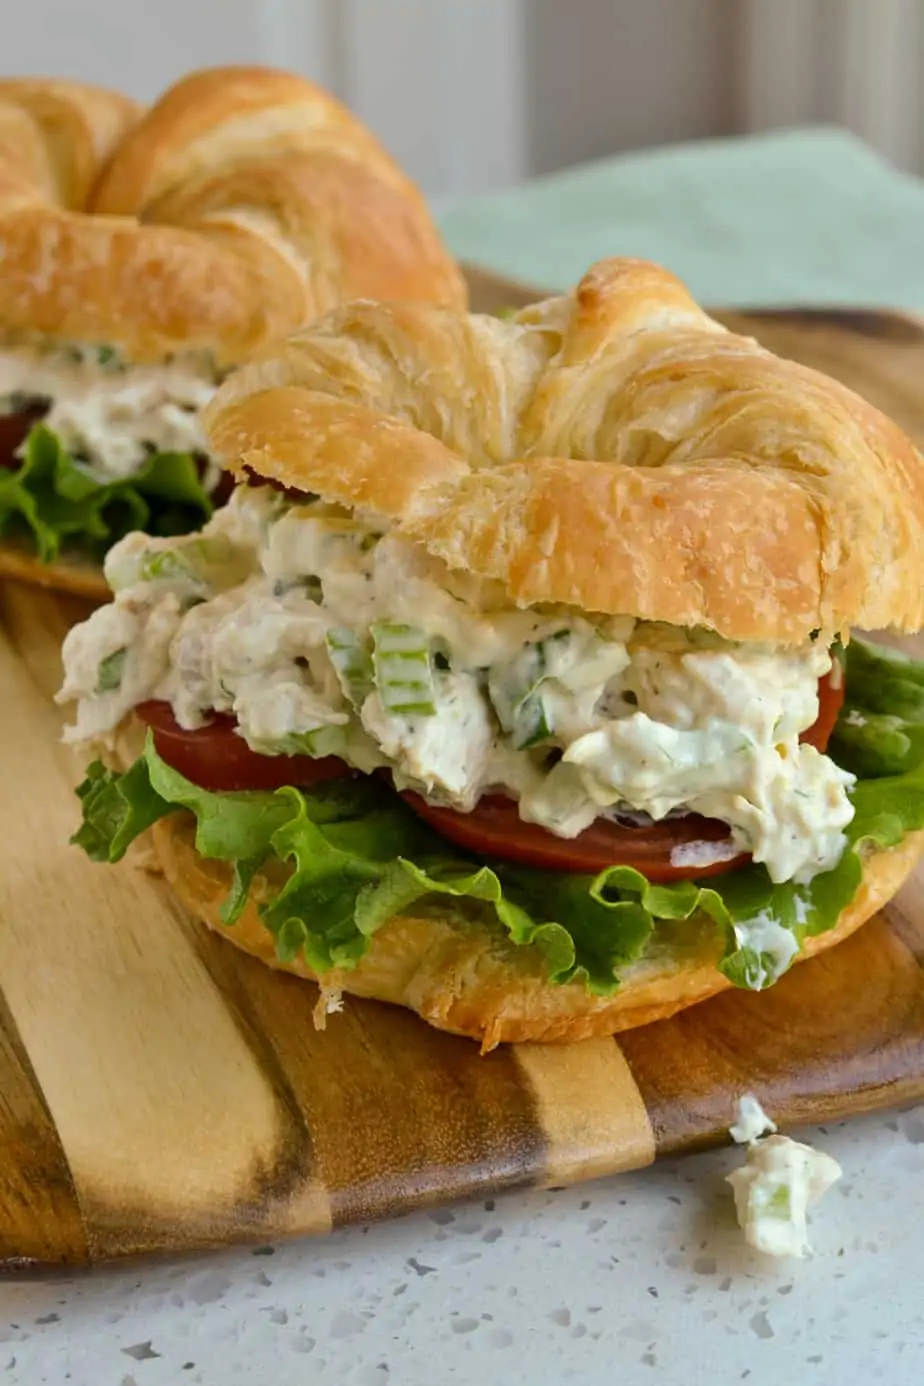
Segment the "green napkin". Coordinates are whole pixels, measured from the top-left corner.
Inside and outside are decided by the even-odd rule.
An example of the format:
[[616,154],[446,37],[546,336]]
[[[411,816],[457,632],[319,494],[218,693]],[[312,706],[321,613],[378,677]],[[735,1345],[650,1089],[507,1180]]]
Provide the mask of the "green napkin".
[[449,207],[440,220],[454,254],[534,285],[551,289],[567,287],[595,260],[613,254],[649,257],[675,270],[702,302],[732,306],[807,303],[845,303],[902,307],[924,313],[924,182],[894,169],[858,139],[840,129],[817,127],[756,136],[713,140],[616,157],[574,168],[499,194],[483,195]]

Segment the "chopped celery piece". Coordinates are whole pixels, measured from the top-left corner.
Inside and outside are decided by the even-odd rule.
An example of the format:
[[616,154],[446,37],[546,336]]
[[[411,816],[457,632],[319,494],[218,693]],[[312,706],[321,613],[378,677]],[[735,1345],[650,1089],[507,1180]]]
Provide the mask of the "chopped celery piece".
[[117,690],[121,685],[125,663],[128,651],[126,647],[121,647],[101,660],[98,669],[96,692],[100,694]]
[[405,624],[379,622],[372,626],[374,647],[373,662],[375,682],[383,707],[390,713],[401,715],[435,715],[433,677],[427,640],[419,629]]
[[375,687],[375,675],[371,656],[364,642],[349,628],[334,628],[327,632],[326,641],[327,649],[345,695],[354,707],[360,709]]
[[346,734],[344,726],[324,724],[303,732],[289,734],[278,743],[278,753],[288,755],[306,755],[317,758],[340,754],[346,747]]
[[141,578],[146,581],[173,580],[195,576],[190,560],[176,550],[165,550],[146,556],[142,561],[140,567]]
[[488,685],[490,697],[502,727],[512,738],[515,749],[525,749],[548,739],[553,730],[551,718],[541,692],[541,685],[547,677],[554,675],[553,656],[571,632],[564,630],[538,642],[527,645],[514,662],[491,671]]
[[227,536],[219,534],[192,539],[170,548],[162,549],[142,555],[139,568],[139,578],[144,581],[183,582],[205,582],[205,569],[228,563],[232,555],[232,546]]
[[524,699],[519,708],[514,729],[514,749],[527,749],[548,739],[552,731],[550,715],[540,692],[533,692]]
[[752,1196],[755,1210],[765,1216],[778,1218],[788,1221],[792,1218],[792,1188],[788,1185],[782,1184],[768,1191],[758,1188],[753,1189]]

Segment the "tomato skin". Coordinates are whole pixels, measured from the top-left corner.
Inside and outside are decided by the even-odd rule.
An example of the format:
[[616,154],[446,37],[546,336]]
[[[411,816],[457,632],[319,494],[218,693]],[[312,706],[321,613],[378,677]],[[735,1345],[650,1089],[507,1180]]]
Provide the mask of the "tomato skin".
[[[539,826],[521,821],[515,801],[501,795],[483,796],[474,813],[468,814],[430,804],[412,791],[401,795],[414,811],[448,840],[467,851],[541,869],[580,872],[598,872],[614,865],[633,866],[655,883],[699,879],[724,874],[750,861],[749,853],[734,853],[726,859],[700,866],[671,864],[671,854],[674,847],[730,843],[728,824],[693,814],[637,828],[622,826],[600,819],[574,839],[563,839]],[[801,735],[800,740],[824,752],[844,700],[844,678],[834,670],[819,681],[819,714],[815,724]]]
[[22,465],[22,458],[15,456],[15,451],[28,435],[34,423],[43,417],[48,410],[42,405],[36,405],[24,410],[10,414],[0,415],[0,466],[16,470]]
[[820,679],[818,684],[819,714],[814,724],[799,735],[800,743],[814,746],[819,752],[824,753],[832,734],[845,698],[846,675],[834,656],[834,663],[831,671]]
[[137,706],[134,713],[152,730],[155,748],[165,762],[201,788],[216,792],[251,790],[273,790],[289,785],[306,788],[321,782],[354,773],[340,757],[272,756],[255,753],[235,730],[235,718],[217,712],[205,727],[192,731],[183,730],[176,721],[168,702],[148,701]]
[[540,869],[594,874],[616,864],[634,867],[652,881],[662,883],[723,874],[750,860],[748,853],[734,853],[725,859],[697,867],[671,865],[672,849],[684,845],[728,843],[729,833],[727,824],[692,814],[639,828],[620,825],[599,819],[574,839],[564,839],[539,826],[520,820],[517,803],[503,795],[483,796],[473,814],[431,805],[410,790],[401,795],[411,808],[443,837],[469,852]]
[[[470,814],[430,804],[412,790],[401,793],[408,806],[448,841],[473,854],[546,870],[595,873],[615,865],[631,865],[656,884],[699,879],[725,874],[750,861],[750,855],[743,851],[704,865],[672,865],[671,856],[674,848],[728,844],[731,840],[727,823],[693,814],[640,827],[623,826],[600,819],[574,839],[564,839],[535,824],[520,820],[517,803],[504,795],[485,795]],[[339,757],[269,756],[253,752],[236,732],[234,717],[216,712],[206,727],[190,732],[179,727],[167,702],[149,701],[138,706],[134,711],[153,731],[155,747],[165,762],[202,788],[213,791],[272,790],[288,785],[305,787],[355,772]],[[819,717],[801,736],[800,740],[824,752],[844,699],[844,677],[836,671],[819,680]]]

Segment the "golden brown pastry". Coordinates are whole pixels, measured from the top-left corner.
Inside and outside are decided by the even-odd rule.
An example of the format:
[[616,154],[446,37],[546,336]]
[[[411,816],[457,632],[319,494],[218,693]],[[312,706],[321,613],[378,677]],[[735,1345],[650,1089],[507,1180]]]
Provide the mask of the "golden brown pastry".
[[169,353],[204,348],[225,366],[346,300],[364,297],[426,300],[461,305],[466,300],[462,277],[439,241],[420,193],[366,130],[339,102],[301,77],[262,68],[226,68],[193,73],[173,86],[146,112],[116,93],[65,81],[30,79],[0,81],[0,232],[2,288],[0,327],[7,334],[40,334],[65,343],[103,343],[120,348],[132,362],[159,360]]
[[227,383],[206,415],[213,446],[238,473],[244,466],[284,484],[383,514],[454,569],[500,580],[517,603],[560,602],[685,626],[704,625],[730,638],[797,642],[816,629],[918,629],[924,620],[924,468],[911,440],[873,407],[827,376],[769,353],[710,320],[668,271],[637,260],[608,260],[593,266],[572,294],[528,307],[506,321],[410,305],[352,304],[259,357]]
[[[15,414],[51,394],[51,422],[70,452],[84,459],[100,482],[126,479],[151,451],[184,451],[198,440],[192,425],[184,431],[178,413],[192,413],[231,365],[345,300],[364,297],[429,301],[463,306],[467,296],[460,272],[443,247],[419,192],[357,119],[329,95],[302,78],[269,69],[242,67],[195,72],[172,87],[147,112],[117,93],[59,79],[0,80],[0,414]],[[133,449],[111,434],[132,410],[151,416],[132,428]],[[113,399],[115,368],[139,384],[133,395]],[[107,416],[88,416],[87,401],[95,396]],[[12,557],[10,571],[22,572],[21,556]],[[0,528],[9,520],[0,498]]]
[[[241,918],[230,928],[224,925],[219,912],[231,886],[231,868],[224,862],[204,858],[195,850],[192,818],[179,814],[157,823],[153,831],[156,860],[185,908],[229,942],[271,966],[317,982],[335,996],[342,992],[406,1006],[436,1028],[477,1039],[485,1052],[504,1042],[574,1042],[664,1020],[732,985],[716,967],[722,947],[713,924],[702,917],[677,929],[656,951],[621,970],[619,990],[612,996],[593,996],[582,984],[550,985],[540,951],[505,944],[487,917],[473,924],[473,911],[431,903],[425,911],[391,919],[372,939],[368,951],[355,968],[318,974],[301,958],[283,962],[256,907],[268,894],[266,880],[259,880]],[[865,860],[862,886],[833,929],[807,939],[795,962],[804,961],[842,942],[892,898],[918,864],[924,845],[924,832],[914,832],[896,849],[871,853]]]
[[[427,304],[350,303],[260,354],[226,381],[205,414],[211,445],[244,484],[204,533],[200,553],[229,542],[239,568],[206,572],[190,550],[183,579],[157,589],[163,545],[126,540],[111,556],[116,601],[68,638],[64,697],[79,700],[75,740],[113,732],[133,710],[154,735],[133,776],[214,827],[238,790],[328,782],[394,784],[415,818],[384,787],[376,801],[392,845],[383,864],[363,808],[321,817],[316,857],[287,853],[285,832],[255,869],[240,917],[220,914],[250,838],[222,854],[197,846],[193,814],[165,811],[152,835],[160,865],[186,907],[241,948],[324,987],[406,1005],[435,1025],[482,1041],[575,1040],[661,1019],[734,983],[762,990],[795,962],[840,942],[895,894],[924,849],[924,769],[914,760],[915,739],[877,741],[883,712],[891,735],[903,725],[882,689],[924,687],[924,665],[894,664],[858,641],[842,653],[853,626],[914,630],[921,624],[924,582],[924,462],[908,439],[877,411],[836,383],[728,333],[701,311],[670,273],[638,260],[607,260],[593,267],[574,291],[500,321]],[[116,657],[126,682],[101,694],[97,670]],[[421,847],[406,824],[420,817],[435,834]],[[188,592],[198,603],[188,614],[169,615]],[[87,848],[105,858],[110,827]]]

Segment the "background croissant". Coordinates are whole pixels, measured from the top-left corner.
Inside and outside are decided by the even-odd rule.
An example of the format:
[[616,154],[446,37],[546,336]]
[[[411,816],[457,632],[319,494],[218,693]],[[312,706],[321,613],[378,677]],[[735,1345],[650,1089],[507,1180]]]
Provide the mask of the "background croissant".
[[420,193],[358,121],[328,94],[296,76],[262,68],[227,68],[194,73],[166,92],[147,113],[118,93],[66,81],[29,79],[0,83],[0,572],[97,596],[107,592],[96,558],[130,528],[173,534],[194,527],[208,515],[218,477],[197,419],[228,367],[342,302],[365,297],[465,305],[465,281],[441,243]]
[[156,359],[181,349],[208,348],[219,362],[232,362],[346,299],[362,297],[422,299],[462,305],[466,293],[460,273],[439,240],[420,193],[358,121],[333,98],[301,78],[278,71],[240,67],[195,72],[167,91],[147,113],[123,95],[73,82],[35,79],[0,81],[0,332],[38,334],[62,341],[113,344],[135,361]]

